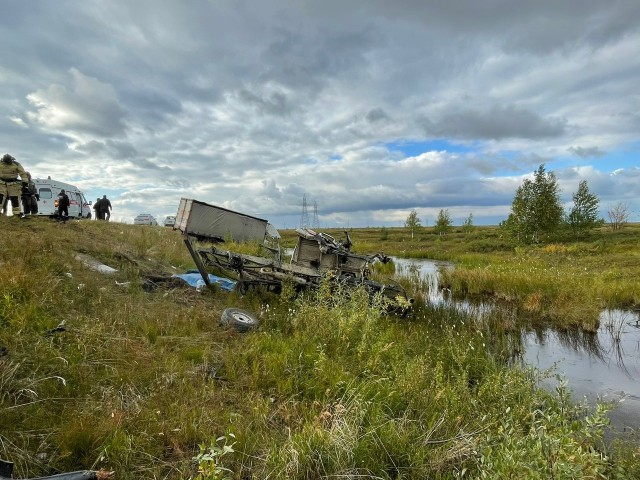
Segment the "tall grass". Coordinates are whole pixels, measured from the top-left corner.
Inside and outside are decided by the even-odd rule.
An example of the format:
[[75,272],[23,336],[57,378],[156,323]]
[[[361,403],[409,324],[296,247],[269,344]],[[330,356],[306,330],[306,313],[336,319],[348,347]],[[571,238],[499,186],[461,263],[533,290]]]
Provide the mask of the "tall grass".
[[[505,333],[512,319],[497,316],[482,324],[463,313],[420,304],[411,318],[390,317],[363,291],[339,292],[325,284],[315,292],[296,293],[289,285],[279,297],[255,290],[245,297],[213,290],[197,291],[168,282],[151,291],[142,287],[145,276],[170,273],[193,266],[177,232],[168,229],[93,222],[69,222],[63,226],[40,219],[12,223],[0,217],[4,234],[0,240],[0,379],[0,457],[16,462],[15,477],[24,478],[86,468],[114,470],[118,479],[195,478],[201,446],[226,441],[234,447],[223,455],[210,455],[209,472],[231,472],[232,478],[520,478],[522,472],[538,472],[539,478],[632,478],[639,475],[636,447],[623,446],[611,452],[602,441],[606,412],[574,405],[563,389],[555,396],[536,389],[537,372],[510,367],[507,361],[514,346]],[[255,332],[241,335],[217,325],[222,311],[227,306],[246,308],[261,316],[261,328]],[[115,275],[97,274],[74,256],[84,252],[119,270]]]
[[[382,236],[379,229],[351,229],[350,234],[359,253],[383,250],[387,254],[411,258],[427,258],[455,262],[455,269],[442,272],[442,283],[458,297],[477,296],[507,301],[520,308],[523,315],[530,315],[534,321],[545,322],[565,327],[578,327],[594,332],[598,327],[598,317],[603,308],[640,308],[640,282],[636,281],[640,273],[639,251],[640,241],[640,224],[630,224],[615,232],[604,226],[594,230],[579,240],[567,237],[563,243],[527,246],[519,245],[510,239],[497,227],[474,227],[470,232],[457,227],[446,235],[437,235],[432,228],[418,228],[413,238],[408,228],[387,228]],[[294,243],[295,239],[292,230],[283,234],[284,242]],[[333,236],[340,237],[341,232],[335,231]]]
[[537,318],[562,326],[578,326],[590,331],[597,330],[599,313],[605,308],[629,308],[640,304],[640,286],[635,280],[638,270],[638,264],[633,264],[626,258],[628,254],[610,253],[593,254],[583,245],[564,246],[560,245],[550,245],[540,248],[516,249],[511,256],[484,256],[482,264],[467,256],[456,268],[442,273],[442,283],[459,295],[482,295],[513,302],[524,310],[537,314]]

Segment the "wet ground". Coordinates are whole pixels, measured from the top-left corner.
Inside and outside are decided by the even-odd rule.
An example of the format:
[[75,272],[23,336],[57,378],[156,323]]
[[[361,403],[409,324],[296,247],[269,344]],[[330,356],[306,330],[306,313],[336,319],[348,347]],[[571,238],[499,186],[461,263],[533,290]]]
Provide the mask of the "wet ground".
[[[524,363],[545,371],[550,369],[565,378],[575,401],[585,398],[592,405],[599,399],[614,402],[617,406],[610,414],[612,425],[619,432],[637,432],[640,427],[640,315],[636,312],[617,310],[605,310],[600,314],[600,328],[596,334],[577,331],[557,331],[550,329],[539,331],[524,330],[520,332],[523,348],[520,358]],[[452,268],[451,264],[429,260],[394,258],[398,275],[417,275],[422,281],[431,303],[448,305],[452,308],[461,309],[480,317],[492,309],[491,305],[473,305],[467,302],[451,301],[438,285],[438,271],[444,268]],[[553,375],[542,383],[545,388],[554,389],[557,381]]]
[[[548,330],[541,332],[524,332],[524,346],[523,361],[544,370],[552,368],[565,376],[576,400],[586,397],[591,405],[598,399],[615,402],[617,405],[610,415],[613,425],[622,430],[640,428],[640,320],[638,314],[619,310],[608,310],[600,314],[600,328],[596,334],[582,334],[575,332],[560,332]],[[548,381],[547,386],[551,387],[554,383]]]

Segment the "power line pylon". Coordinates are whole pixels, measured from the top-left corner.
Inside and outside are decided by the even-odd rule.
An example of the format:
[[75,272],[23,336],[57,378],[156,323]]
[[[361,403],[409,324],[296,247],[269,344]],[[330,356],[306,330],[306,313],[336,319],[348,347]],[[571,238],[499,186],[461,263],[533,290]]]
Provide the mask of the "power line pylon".
[[315,230],[319,230],[320,227],[319,222],[318,212],[317,203],[318,202],[314,201],[314,205],[313,222],[313,229]]
[[307,207],[307,203],[306,194],[304,194],[303,197],[302,212],[300,222],[300,228],[307,228],[310,226],[309,223],[309,215]]

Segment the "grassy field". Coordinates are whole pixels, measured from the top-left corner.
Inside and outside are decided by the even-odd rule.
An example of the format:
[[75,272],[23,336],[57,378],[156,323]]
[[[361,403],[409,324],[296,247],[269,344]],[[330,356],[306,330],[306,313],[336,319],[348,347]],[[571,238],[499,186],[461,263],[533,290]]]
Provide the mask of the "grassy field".
[[[505,302],[520,309],[520,314],[533,322],[569,327],[577,326],[589,331],[596,331],[599,314],[605,308],[640,309],[640,224],[628,224],[622,230],[612,231],[607,225],[594,230],[587,237],[576,240],[570,237],[559,243],[528,246],[516,245],[497,227],[475,227],[469,232],[454,228],[448,235],[438,235],[430,228],[421,228],[415,231],[413,237],[408,229],[351,229],[349,233],[355,240],[356,249],[362,251],[382,250],[388,255],[453,261],[457,268],[441,272],[442,286],[448,288],[459,297],[477,297]],[[294,245],[294,232],[285,232],[285,242]],[[344,232],[328,230],[337,238],[344,237]]]
[[[555,395],[534,387],[540,373],[509,366],[510,349],[503,319],[490,317],[482,325],[464,315],[418,301],[410,319],[388,316],[360,290],[345,296],[323,287],[297,296],[289,287],[279,296],[257,292],[243,297],[214,289],[201,291],[160,280],[194,266],[179,234],[171,229],[85,221],[60,224],[44,219],[0,218],[0,457],[15,462],[16,479],[80,469],[114,470],[116,479],[266,479],[366,478],[379,479],[528,478],[640,478],[640,450],[636,444],[604,444],[607,404],[593,409],[575,403],[561,383]],[[598,232],[584,242],[522,249],[510,245],[494,227],[437,237],[424,228],[413,237],[402,229],[351,229],[356,251],[452,260],[458,266],[446,282],[460,294],[484,294],[522,304],[522,310],[555,321],[560,297],[572,298],[565,286],[569,275],[583,275],[570,285],[596,305],[637,305],[639,296],[631,277],[637,273],[638,229],[634,226],[619,233]],[[255,332],[239,334],[217,324],[225,307],[241,307],[260,315],[261,327]],[[80,252],[119,270],[113,275],[97,273],[75,257]],[[284,232],[283,244],[293,246],[293,232]],[[540,268],[534,275],[525,268]]]

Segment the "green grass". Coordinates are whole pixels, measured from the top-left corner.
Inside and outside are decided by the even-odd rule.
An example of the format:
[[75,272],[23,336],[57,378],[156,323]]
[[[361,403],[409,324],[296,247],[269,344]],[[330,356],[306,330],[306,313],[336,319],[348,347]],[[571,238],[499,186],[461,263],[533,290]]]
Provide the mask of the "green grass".
[[[580,240],[568,238],[562,243],[527,246],[518,245],[505,236],[499,227],[474,227],[469,233],[458,227],[445,235],[438,235],[430,228],[419,228],[412,239],[408,228],[386,228],[381,236],[381,229],[353,229],[349,231],[358,252],[384,251],[387,255],[453,261],[456,268],[441,273],[442,286],[448,288],[458,297],[474,296],[507,302],[519,308],[522,315],[535,322],[567,327],[577,326],[589,331],[596,331],[600,312],[606,308],[640,308],[640,284],[637,280],[640,275],[640,224],[629,224],[615,232],[607,226],[599,227]],[[283,240],[293,245],[294,240],[293,231],[286,231]],[[342,231],[328,231],[337,238],[343,237]]]
[[[640,478],[637,445],[603,443],[606,405],[595,411],[574,403],[562,387],[556,396],[535,388],[538,373],[508,366],[514,347],[509,331],[511,319],[491,317],[481,324],[461,313],[419,303],[411,318],[389,317],[360,290],[344,296],[324,285],[317,291],[297,295],[288,287],[280,297],[254,291],[244,297],[215,290],[196,291],[167,284],[149,292],[143,288],[144,277],[170,274],[194,267],[177,231],[101,222],[70,222],[63,226],[40,218],[22,222],[0,217],[0,344],[7,352],[0,359],[0,456],[16,463],[14,477],[24,478],[86,468],[115,471],[117,479],[194,478],[199,474],[193,458],[207,452],[199,478],[377,478],[388,479],[511,478]],[[441,258],[469,260],[462,269],[487,269],[483,255],[526,256],[525,265],[548,265],[547,257],[561,252],[540,250],[465,251],[463,238],[472,238],[471,245],[492,245],[496,231],[474,232],[472,237],[431,238],[421,232],[413,240],[401,229],[388,229],[383,241],[379,230],[350,233],[359,251],[405,252],[419,257],[438,250]],[[584,243],[580,254],[593,264],[622,262],[633,237]],[[231,306],[249,309],[260,316],[261,326],[258,332],[238,334],[217,325],[223,309]],[[511,286],[515,298],[531,296],[536,290],[506,267],[501,281]],[[115,275],[97,274],[74,257],[81,251],[119,270]],[[252,246],[232,246],[252,253]],[[625,279],[626,271],[610,268]]]

